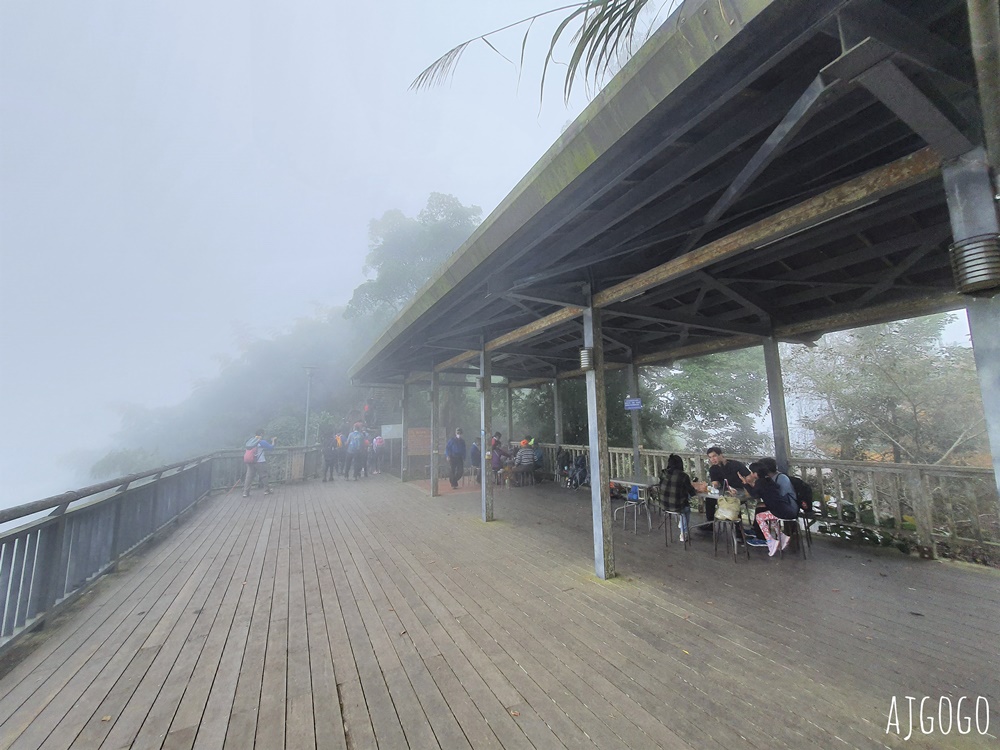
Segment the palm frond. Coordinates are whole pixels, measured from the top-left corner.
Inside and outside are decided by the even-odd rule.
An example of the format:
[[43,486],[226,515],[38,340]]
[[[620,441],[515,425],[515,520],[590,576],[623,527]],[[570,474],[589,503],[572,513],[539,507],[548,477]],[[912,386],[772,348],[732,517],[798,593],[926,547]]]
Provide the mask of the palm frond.
[[469,45],[481,37],[465,41],[453,48],[435,61],[420,73],[409,86],[410,90],[428,89],[446,82],[452,75],[456,66],[462,55]]
[[[640,16],[651,0],[582,0],[542,12],[468,40],[450,50],[421,73],[409,87],[415,90],[425,89],[447,81],[452,75],[462,54],[471,43],[481,41],[510,63],[515,64],[490,41],[490,37],[508,29],[524,24],[529,24],[521,41],[519,62],[515,65],[519,72],[523,70],[528,38],[537,19],[557,13],[570,11],[559,23],[551,36],[543,62],[540,85],[540,99],[544,98],[545,87],[551,64],[556,63],[555,52],[560,43],[568,40],[572,49],[566,71],[563,92],[564,99],[568,102],[577,76],[598,87],[605,76],[612,72],[616,61],[633,49]],[[668,15],[679,6],[682,13],[685,0],[664,0],[658,3],[657,16],[666,5]]]
[[431,88],[446,82],[450,79],[462,54],[471,43],[481,41],[510,62],[509,58],[501,54],[493,44],[489,42],[488,38],[507,30],[528,23],[530,32],[531,25],[534,21],[545,16],[575,8],[582,3],[573,3],[536,14],[469,39],[453,48],[436,60],[419,74],[409,86],[409,90],[419,90]]

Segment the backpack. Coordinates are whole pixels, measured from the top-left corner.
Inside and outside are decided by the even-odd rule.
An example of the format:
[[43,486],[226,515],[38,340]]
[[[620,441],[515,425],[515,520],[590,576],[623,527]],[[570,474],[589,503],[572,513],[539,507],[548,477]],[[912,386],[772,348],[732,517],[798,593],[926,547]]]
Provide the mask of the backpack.
[[252,438],[246,442],[246,449],[244,455],[244,463],[250,464],[255,463],[257,458],[258,444],[259,441],[255,438]]
[[348,453],[356,453],[360,451],[362,439],[360,432],[352,432],[348,439],[347,446]]
[[813,500],[813,491],[810,485],[798,476],[792,475],[788,475],[796,495],[800,514],[811,515],[813,510],[812,504]]

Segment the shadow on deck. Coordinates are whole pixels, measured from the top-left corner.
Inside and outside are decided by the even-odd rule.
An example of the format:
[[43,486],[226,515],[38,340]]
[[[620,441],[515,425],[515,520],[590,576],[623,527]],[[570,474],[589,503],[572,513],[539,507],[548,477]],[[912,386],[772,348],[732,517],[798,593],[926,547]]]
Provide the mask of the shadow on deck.
[[[433,499],[419,488],[382,476],[360,481],[298,484],[244,500],[236,493],[210,499],[168,537],[107,578],[0,681],[0,748],[517,748],[960,747],[997,746],[1000,619],[1000,575],[992,570],[907,558],[897,553],[816,539],[812,559],[714,556],[709,540],[664,548],[663,531],[614,531],[618,578],[605,582],[594,578],[589,494],[544,485],[496,492],[496,522],[483,525],[475,486]],[[972,734],[938,731],[938,705],[942,695],[963,704]],[[916,724],[910,741],[906,696],[931,696],[935,732],[925,737]],[[989,703],[990,737],[977,734],[974,704],[979,695]],[[893,696],[898,701],[900,734],[886,731]]]

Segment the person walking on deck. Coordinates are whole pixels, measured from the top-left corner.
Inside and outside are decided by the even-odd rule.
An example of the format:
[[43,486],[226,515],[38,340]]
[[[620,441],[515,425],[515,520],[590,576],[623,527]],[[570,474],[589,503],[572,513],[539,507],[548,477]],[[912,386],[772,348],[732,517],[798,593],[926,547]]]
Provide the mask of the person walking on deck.
[[458,489],[458,481],[463,476],[464,470],[464,462],[467,450],[465,442],[462,436],[463,432],[461,428],[457,428],[454,436],[448,442],[446,446],[446,457],[450,464],[450,484],[453,489]]

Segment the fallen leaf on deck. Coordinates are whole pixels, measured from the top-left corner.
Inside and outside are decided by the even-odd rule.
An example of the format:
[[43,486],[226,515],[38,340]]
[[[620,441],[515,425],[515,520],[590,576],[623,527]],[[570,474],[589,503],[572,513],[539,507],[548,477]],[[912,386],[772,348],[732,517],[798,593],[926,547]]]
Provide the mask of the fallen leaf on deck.
[[515,710],[511,710],[510,713],[511,716],[515,717],[520,716],[520,713],[519,712]]
[[105,715],[107,716],[103,716],[101,719],[102,722],[106,722],[110,721],[112,717],[109,715]]
[[838,588],[834,588],[830,590],[833,592],[840,592],[840,589]]
[[687,650],[683,650],[682,648],[682,652],[687,655],[691,655],[690,654]]
[[402,631],[401,631],[399,635],[401,636],[406,634],[408,632],[404,630]]
[[713,601],[706,601],[706,604],[711,605],[715,604],[714,603]]

